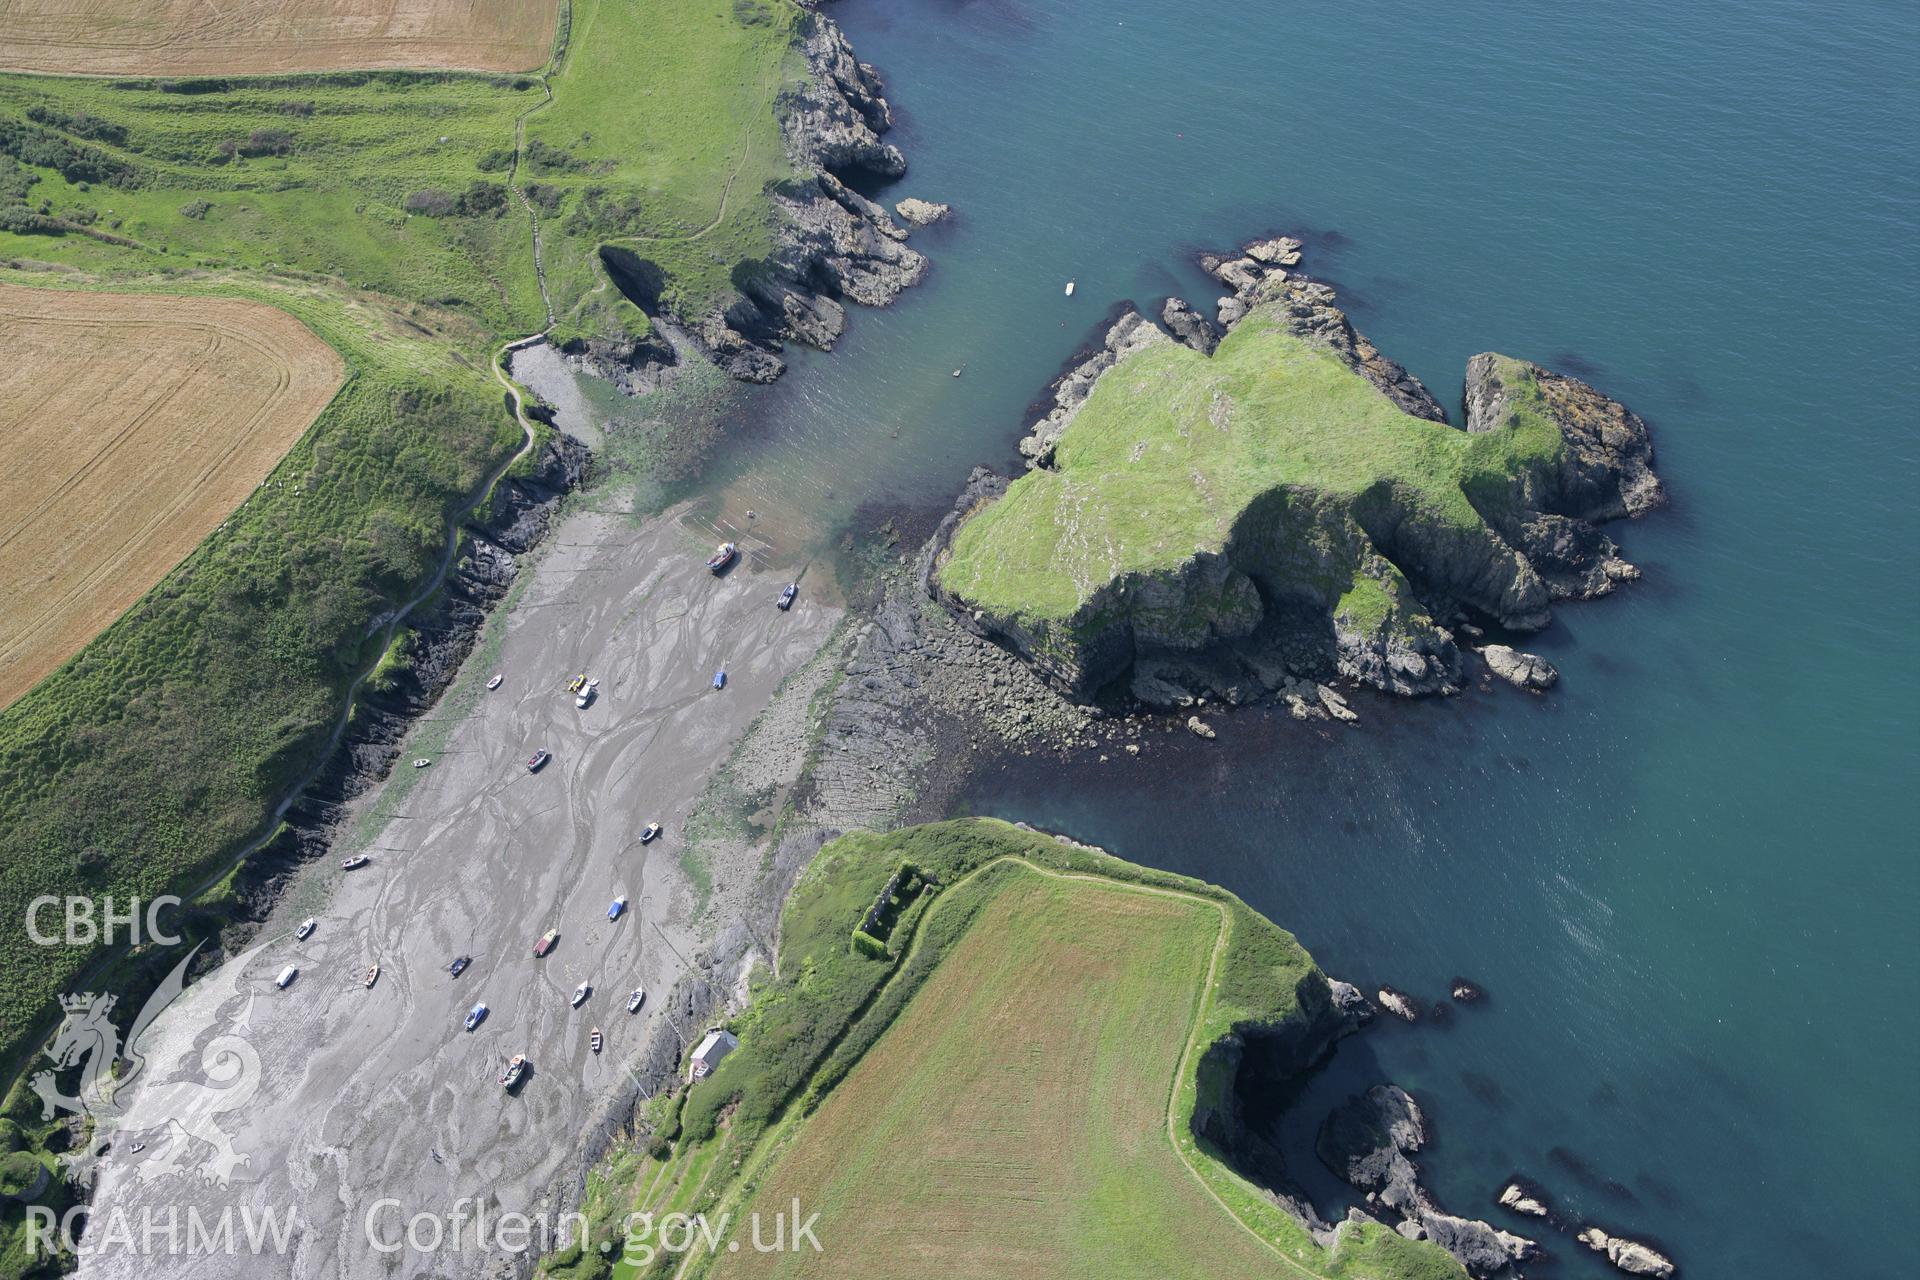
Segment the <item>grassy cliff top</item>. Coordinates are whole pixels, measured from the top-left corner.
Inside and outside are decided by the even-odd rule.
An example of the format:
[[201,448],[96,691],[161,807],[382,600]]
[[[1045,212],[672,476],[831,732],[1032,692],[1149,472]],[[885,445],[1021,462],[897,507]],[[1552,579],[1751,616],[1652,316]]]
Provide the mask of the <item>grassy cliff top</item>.
[[1227,334],[1211,358],[1168,340],[1133,352],[1105,374],[1059,441],[1053,467],[1031,471],[960,528],[939,578],[944,587],[970,604],[1009,618],[1067,620],[1107,583],[1124,575],[1175,569],[1197,551],[1220,552],[1250,501],[1286,486],[1351,500],[1382,482],[1398,487],[1441,523],[1472,529],[1483,523],[1465,488],[1558,453],[1562,438],[1544,416],[1519,414],[1505,429],[1477,436],[1405,414],[1329,349],[1290,331],[1274,303],[1255,307]]
[[[631,1211],[745,1215],[797,1197],[819,1216],[824,1253],[700,1255],[682,1275],[716,1277],[743,1273],[1152,1277],[1214,1274],[1457,1280],[1465,1273],[1434,1245],[1405,1240],[1378,1224],[1346,1231],[1331,1252],[1224,1162],[1195,1121],[1230,1105],[1231,1075],[1207,1049],[1247,1024],[1296,1026],[1307,1040],[1328,1033],[1327,987],[1308,955],[1291,936],[1223,890],[993,820],[956,820],[884,834],[856,832],[827,845],[796,886],[782,917],[778,970],[733,1025],[741,1045],[655,1129],[677,1141],[615,1158],[589,1182],[589,1218],[612,1223]],[[883,921],[884,949],[856,947],[851,935],[901,864],[911,867]],[[576,1249],[547,1262],[550,1276],[604,1276],[605,1264]],[[612,1269],[616,1277],[669,1274],[682,1259],[629,1255]]]

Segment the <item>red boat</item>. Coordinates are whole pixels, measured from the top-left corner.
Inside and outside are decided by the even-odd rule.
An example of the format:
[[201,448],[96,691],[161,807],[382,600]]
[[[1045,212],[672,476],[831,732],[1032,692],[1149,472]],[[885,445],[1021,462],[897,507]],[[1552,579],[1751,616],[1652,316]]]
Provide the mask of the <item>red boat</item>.
[[548,954],[557,941],[559,934],[558,930],[550,930],[539,939],[533,949],[533,955],[537,958],[541,958]]

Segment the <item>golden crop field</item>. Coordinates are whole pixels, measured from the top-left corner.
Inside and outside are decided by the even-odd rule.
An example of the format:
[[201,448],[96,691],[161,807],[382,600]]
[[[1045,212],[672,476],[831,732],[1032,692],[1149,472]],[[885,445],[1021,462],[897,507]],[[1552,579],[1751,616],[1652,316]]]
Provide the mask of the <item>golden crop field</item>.
[[1002,888],[893,1024],[773,1163],[743,1214],[759,1211],[770,1242],[774,1215],[798,1200],[804,1216],[817,1211],[820,1250],[720,1253],[712,1261],[716,1276],[1059,1277],[1093,1280],[1283,1274],[1285,1263],[1236,1222],[1185,1164],[1168,1135],[1169,1106],[1222,921],[1213,905],[1189,896],[1028,873]]
[[41,290],[0,284],[0,346],[9,357],[0,369],[0,708],[10,704],[117,618],[224,520],[269,473],[332,398],[346,372],[341,357],[292,316],[263,304],[231,299]]
[[546,63],[557,24],[559,0],[0,0],[0,70],[56,74],[185,76],[263,74],[385,68],[450,69],[505,72],[531,70]]

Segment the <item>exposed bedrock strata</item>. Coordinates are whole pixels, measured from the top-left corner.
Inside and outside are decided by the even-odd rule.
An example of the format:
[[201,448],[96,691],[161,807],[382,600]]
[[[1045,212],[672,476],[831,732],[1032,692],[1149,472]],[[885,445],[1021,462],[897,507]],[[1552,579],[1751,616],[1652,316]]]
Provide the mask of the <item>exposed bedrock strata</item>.
[[1219,302],[1222,330],[1181,299],[1169,299],[1160,314],[1174,337],[1131,309],[1114,321],[1099,346],[1054,383],[1052,405],[1019,444],[1030,469],[1001,498],[980,500],[939,548],[929,588],[969,628],[1014,647],[1059,690],[1080,702],[1122,684],[1147,705],[1339,674],[1391,694],[1454,693],[1465,684],[1454,628],[1471,619],[1526,633],[1549,625],[1553,601],[1602,595],[1638,574],[1594,522],[1641,515],[1663,501],[1645,421],[1581,381],[1492,352],[1473,357],[1467,369],[1465,430],[1454,428],[1428,389],[1354,330],[1328,286],[1296,273],[1300,243],[1284,238],[1252,243],[1239,256],[1200,260],[1232,293]]
[[1391,1222],[1404,1236],[1435,1241],[1477,1277],[1516,1275],[1516,1265],[1540,1252],[1534,1241],[1494,1228],[1488,1223],[1444,1213],[1420,1184],[1418,1169],[1410,1157],[1430,1142],[1426,1117],[1412,1097],[1396,1085],[1377,1085],[1332,1111],[1321,1126],[1315,1145],[1318,1156],[1335,1174],[1366,1195],[1366,1212]]

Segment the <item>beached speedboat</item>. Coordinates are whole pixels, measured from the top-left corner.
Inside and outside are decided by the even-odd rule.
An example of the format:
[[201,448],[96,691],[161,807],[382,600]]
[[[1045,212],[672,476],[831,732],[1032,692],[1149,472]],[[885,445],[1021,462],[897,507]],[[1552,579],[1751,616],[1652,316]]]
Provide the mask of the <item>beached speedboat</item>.
[[783,611],[789,610],[797,597],[798,587],[797,583],[789,583],[783,590],[777,602],[777,607]]
[[718,670],[712,680],[712,688],[718,690],[725,688],[727,677],[725,669]]
[[571,1006],[577,1008],[590,996],[592,988],[590,983],[583,981],[574,991],[570,999]]
[[523,1078],[528,1066],[527,1060],[524,1055],[514,1055],[500,1078],[500,1085],[509,1090],[513,1089]]
[[356,869],[367,864],[369,860],[367,855],[362,854],[351,856],[341,861],[340,865],[343,870],[349,870]]
[[501,685],[503,678],[503,674],[494,674],[486,683],[486,689],[490,691],[496,689]]
[[714,554],[707,559],[706,566],[709,572],[719,574],[734,560],[737,554],[737,545],[729,540],[718,545]]
[[314,932],[317,926],[317,918],[307,917],[296,929],[295,936],[297,940],[304,940]]

